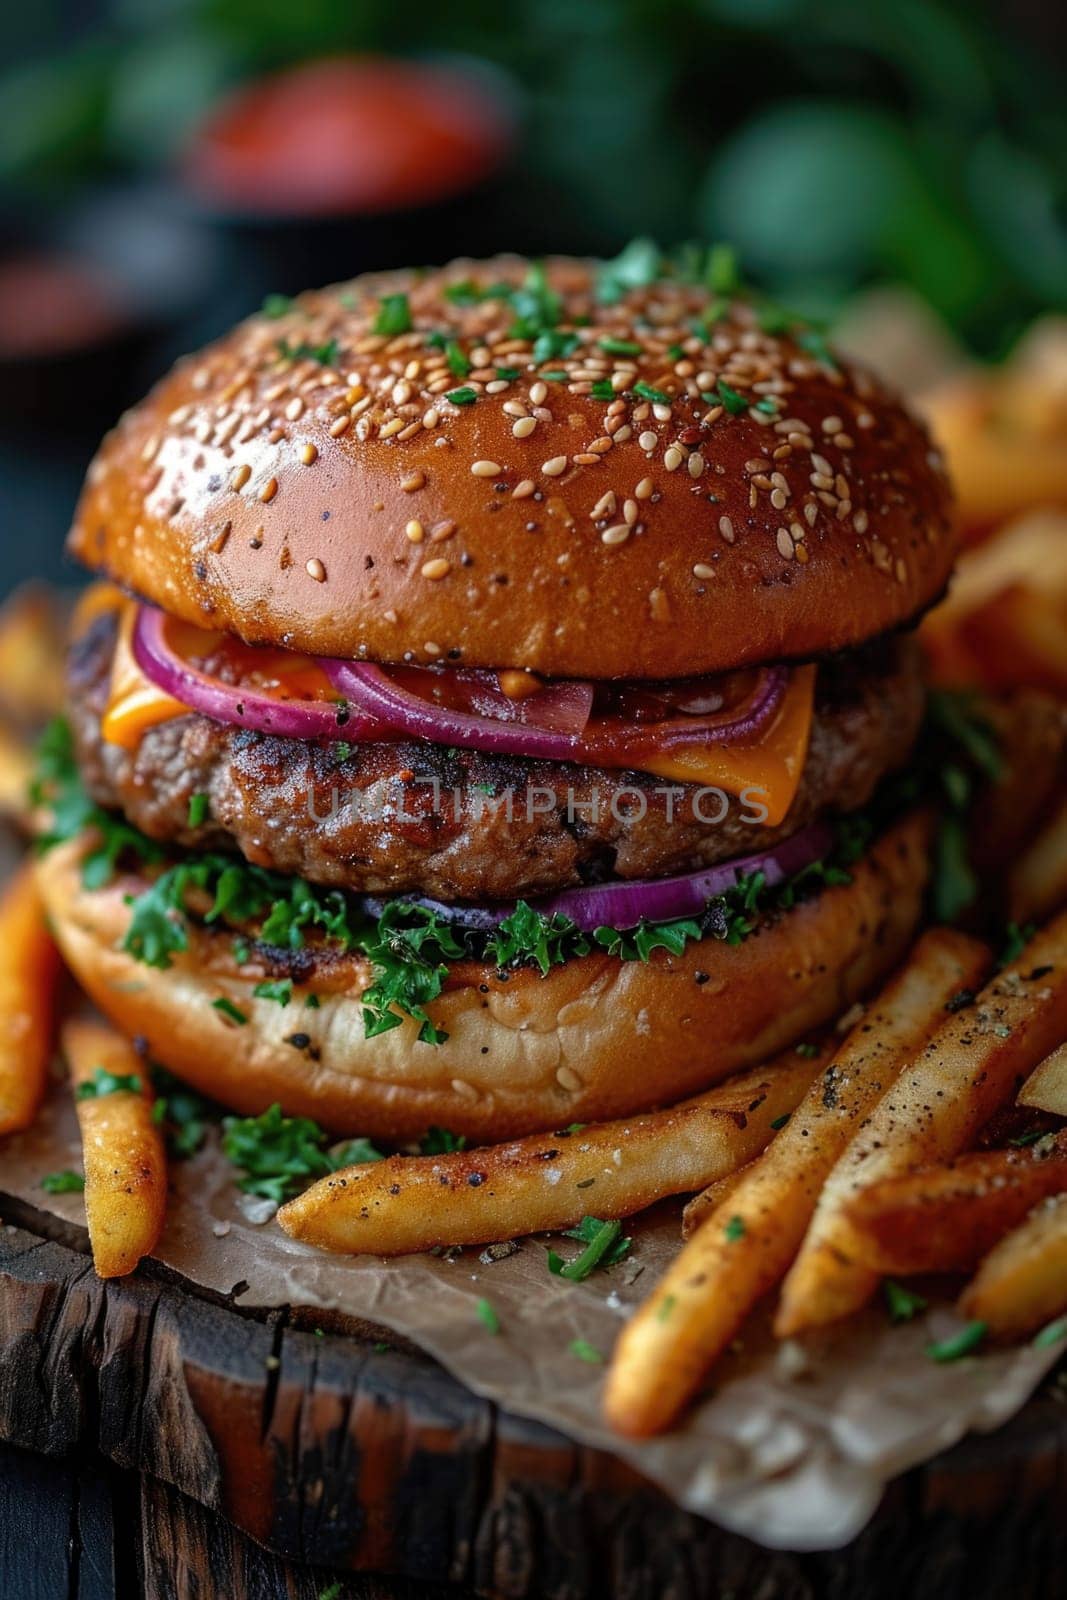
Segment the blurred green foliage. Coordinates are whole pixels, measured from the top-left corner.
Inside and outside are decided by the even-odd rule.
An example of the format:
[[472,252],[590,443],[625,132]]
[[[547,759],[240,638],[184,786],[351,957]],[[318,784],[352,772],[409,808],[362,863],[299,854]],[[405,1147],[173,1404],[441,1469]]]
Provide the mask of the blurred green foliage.
[[96,27],[64,46],[23,18],[27,61],[1,82],[0,179],[40,185],[163,162],[221,88],[253,73],[342,49],[462,53],[493,62],[513,76],[522,96],[524,143],[514,194],[515,208],[544,208],[564,246],[612,249],[631,234],[732,238],[750,270],[770,291],[805,310],[829,310],[857,286],[882,276],[910,282],[974,345],[994,355],[1037,310],[1067,306],[1067,97],[1055,71],[1004,33],[982,0],[514,0],[453,0],[441,7],[404,8],[386,0],[114,0]]

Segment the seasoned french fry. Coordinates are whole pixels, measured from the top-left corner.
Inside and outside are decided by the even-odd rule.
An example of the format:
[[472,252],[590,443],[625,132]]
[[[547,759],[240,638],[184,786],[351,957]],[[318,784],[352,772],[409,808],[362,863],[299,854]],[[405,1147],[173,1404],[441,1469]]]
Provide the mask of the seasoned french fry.
[[847,1206],[846,1213],[862,1264],[886,1275],[962,1271],[974,1267],[1004,1234],[1019,1225],[1039,1201],[1067,1191],[1067,1132],[1026,1148],[970,1153],[949,1164],[886,1179],[864,1190]]
[[989,982],[972,1004],[950,1015],[865,1121],[828,1178],[804,1244],[784,1287],[774,1330],[784,1338],[850,1314],[865,1303],[876,1286],[877,1276],[861,1263],[859,1244],[852,1233],[846,1208],[866,1187],[924,1164],[947,1161],[969,1146],[993,1113],[1012,1096],[1016,1084],[1067,1032],[1067,913],[1032,939],[1018,960]]
[[532,1136],[509,1143],[437,1156],[398,1156],[349,1168],[323,1179],[289,1203],[277,1215],[289,1235],[327,1250],[384,1255],[418,1252],[439,1245],[486,1243],[570,1225],[591,1213],[607,1220],[632,1214],[665,1195],[690,1191],[748,1160],[774,1136],[770,1125],[797,1105],[825,1058],[803,1059],[790,1049],[771,1061],[672,1108],[564,1133]]
[[24,1129],[32,1123],[43,1096],[53,1031],[53,999],[60,964],[58,952],[47,927],[32,868],[28,863],[19,870],[0,900],[0,1135]]
[[1062,1194],[1039,1204],[1023,1224],[996,1245],[961,1298],[960,1309],[969,1319],[984,1322],[993,1338],[1018,1339],[1036,1331],[1067,1310],[1067,1195]]
[[1067,800],[1021,857],[1014,864],[1010,872],[1008,897],[1011,918],[1021,925],[1044,917],[1067,902]]
[[1038,1065],[1022,1087],[1018,1099],[1020,1105],[1036,1108],[1060,1116],[1067,1117],[1067,1042],[1060,1045]]
[[16,823],[20,828],[28,828],[30,815],[29,790],[33,763],[29,748],[6,727],[0,723],[0,819]]
[[829,1066],[819,1073],[797,1111],[733,1191],[696,1232],[620,1337],[608,1378],[605,1407],[610,1422],[622,1432],[642,1437],[667,1428],[699,1385],[710,1366],[735,1335],[752,1306],[780,1280],[800,1244],[823,1182],[858,1122],[935,1029],[944,1004],[958,991],[973,984],[990,958],[984,945],[947,929],[924,934],[907,961],[840,1046]]
[[95,1268],[102,1279],[130,1273],[157,1242],[164,1220],[167,1180],[163,1138],[152,1116],[153,1097],[144,1065],[129,1042],[108,1026],[84,1019],[73,1019],[62,1029],[62,1045],[69,1067],[83,1143],[86,1215]]

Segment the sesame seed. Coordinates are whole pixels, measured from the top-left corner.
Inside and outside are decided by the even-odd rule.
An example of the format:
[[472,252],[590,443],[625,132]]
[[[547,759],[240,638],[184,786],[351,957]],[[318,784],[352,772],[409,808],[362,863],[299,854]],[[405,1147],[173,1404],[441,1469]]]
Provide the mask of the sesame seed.
[[701,579],[711,579],[714,575],[714,568],[706,563],[696,563],[693,567],[692,571],[695,576]]
[[548,393],[547,385],[539,380],[533,384],[530,390],[530,396],[531,402],[535,405],[542,405],[546,400]]
[[451,519],[446,519],[434,525],[431,531],[431,542],[436,543],[444,542],[452,537],[457,530],[457,523]]
[[451,562],[443,557],[437,557],[424,562],[420,570],[423,577],[434,581],[442,579],[451,571]]
[[835,415],[822,418],[821,427],[823,432],[829,434],[835,434],[841,431],[843,426],[842,419]]
[[700,477],[704,470],[705,464],[703,456],[697,451],[690,455],[687,465],[690,477],[696,479]]
[[623,512],[624,520],[628,525],[633,526],[637,521],[639,510],[636,500],[629,498],[624,502]]
[[435,428],[439,422],[439,413],[435,408],[431,407],[423,414],[422,420],[424,428],[429,429]]
[[248,481],[251,476],[251,467],[247,464],[241,464],[234,471],[231,477],[230,483],[233,490],[239,491]]
[[512,499],[519,499],[526,498],[534,493],[536,489],[536,485],[533,480],[525,479],[515,486],[512,492]]
[[406,493],[416,492],[424,487],[426,482],[425,472],[416,469],[401,481],[401,489]]
[[614,491],[608,490],[598,500],[590,513],[591,519],[596,520],[614,513],[617,503]]
[[641,449],[647,452],[651,452],[656,448],[658,441],[658,437],[655,432],[648,430],[643,432],[639,435],[638,442]]
[[404,418],[396,417],[384,424],[379,431],[379,438],[386,439],[392,437],[405,426]]
[[529,437],[534,431],[537,425],[537,421],[534,417],[527,416],[518,418],[513,424],[512,432],[515,437],[521,439]]
[[503,412],[507,415],[516,418],[524,418],[528,416],[527,408],[523,402],[515,400],[511,400],[504,403],[502,407]]
[[853,525],[856,532],[862,535],[867,532],[869,524],[869,519],[866,510],[857,511],[853,519]]
[[813,469],[820,474],[832,478],[833,470],[831,464],[826,457],[818,453],[813,452],[811,458]]
[[674,471],[681,465],[684,458],[681,450],[676,446],[671,445],[666,451],[664,457],[664,465],[667,471]]
[[306,570],[309,576],[319,583],[325,582],[327,576],[325,567],[321,560],[317,558],[310,558],[306,564]]
[[329,429],[331,437],[336,438],[340,437],[348,430],[351,425],[351,417],[347,414],[343,414],[332,423]]
[[792,559],[795,553],[793,540],[786,528],[778,528],[776,535],[776,542],[779,553],[786,559]]
[[606,545],[613,546],[624,544],[630,535],[630,527],[624,523],[608,527],[601,535],[602,542]]
[[298,395],[285,407],[285,415],[290,420],[297,420],[302,415],[304,408],[304,402]]
[[654,486],[651,478],[645,476],[636,486],[634,492],[635,497],[640,500],[647,499],[652,495]]
[[416,519],[412,519],[405,525],[405,534],[407,538],[411,543],[416,544],[421,543],[425,536],[425,531],[422,523]]
[[310,465],[314,463],[318,456],[318,449],[313,443],[307,442],[301,448],[299,454],[301,462],[306,465]]
[[473,462],[469,471],[474,475],[480,477],[496,477],[501,473],[502,469],[499,463],[491,460],[484,459]]
[[542,464],[542,470],[545,475],[550,476],[559,476],[566,470],[568,463],[568,458],[564,455],[560,455],[552,458]]
[[260,501],[266,503],[270,502],[276,494],[278,489],[278,483],[276,477],[271,477],[264,485],[259,494]]
[[718,526],[721,535],[727,543],[733,543],[735,539],[735,534],[734,527],[731,517],[724,515],[720,517]]

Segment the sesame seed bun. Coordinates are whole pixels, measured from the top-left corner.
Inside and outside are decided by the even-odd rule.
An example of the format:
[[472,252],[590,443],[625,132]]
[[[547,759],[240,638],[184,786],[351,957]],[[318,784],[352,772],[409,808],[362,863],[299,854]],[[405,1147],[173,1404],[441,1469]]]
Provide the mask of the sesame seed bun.
[[177,616],[261,642],[327,655],[523,668],[554,676],[663,678],[838,651],[912,619],[942,592],[953,560],[947,482],[922,426],[869,374],[830,358],[817,335],[769,316],[744,300],[717,304],[707,291],[667,277],[604,302],[591,264],[554,259],[534,297],[558,296],[558,306],[522,321],[528,263],[510,257],[430,271],[361,278],[252,318],[207,350],[184,361],[107,438],[90,472],[69,543],[74,556]]
[[[38,862],[39,883],[58,942],[77,979],[101,1010],[160,1061],[203,1092],[246,1114],[258,1114],[277,1100],[287,1113],[309,1115],[336,1133],[407,1139],[438,1123],[474,1139],[490,1140],[623,1115],[677,1100],[767,1057],[846,1010],[897,964],[917,925],[927,873],[928,820],[915,812],[886,832],[852,870],[852,883],[831,889],[770,920],[736,947],[710,939],[689,944],[680,957],[658,952],[645,965],[598,953],[570,961],[546,975],[522,969],[502,979],[493,968],[470,963],[456,967],[431,1013],[450,1036],[439,1046],[420,1044],[411,1022],[368,1041],[359,996],[369,977],[366,964],[346,959],[299,984],[285,1008],[251,992],[267,973],[254,962],[236,967],[230,937],[191,929],[189,947],[167,971],[149,970],[120,949],[130,914],[123,895],[139,887],[134,879],[87,891],[78,867],[85,840],[59,847]],[[235,1026],[215,1006],[221,998],[247,1020]],[[302,1004],[308,991],[320,996],[317,1010]]]

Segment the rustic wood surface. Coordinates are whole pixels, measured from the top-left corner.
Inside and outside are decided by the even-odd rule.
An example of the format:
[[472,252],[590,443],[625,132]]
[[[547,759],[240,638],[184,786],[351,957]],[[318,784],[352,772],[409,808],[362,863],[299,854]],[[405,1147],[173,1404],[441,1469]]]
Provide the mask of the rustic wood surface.
[[[130,1279],[100,1283],[83,1253],[8,1222],[0,1231],[0,1440],[50,1459],[19,1456],[26,1484],[48,1478],[50,1493],[7,1515],[21,1475],[0,1471],[0,1571],[2,1600],[126,1600],[127,1594],[176,1599],[312,1600],[341,1572],[385,1574],[380,1585],[347,1579],[342,1598],[482,1593],[507,1600],[706,1597],[710,1600],[874,1600],[906,1593],[914,1600],[1062,1600],[1067,1562],[1067,1406],[1054,1383],[997,1435],[974,1437],[893,1485],[872,1525],[844,1552],[801,1555],[771,1552],[680,1511],[630,1469],[536,1424],[511,1417],[465,1390],[426,1357],[352,1335],[301,1330],[283,1314],[259,1318],[191,1293],[151,1264]],[[16,1589],[6,1575],[27,1567],[27,1550],[35,1555]]]

